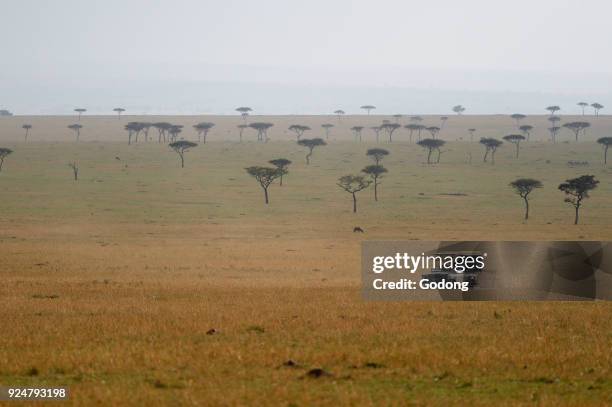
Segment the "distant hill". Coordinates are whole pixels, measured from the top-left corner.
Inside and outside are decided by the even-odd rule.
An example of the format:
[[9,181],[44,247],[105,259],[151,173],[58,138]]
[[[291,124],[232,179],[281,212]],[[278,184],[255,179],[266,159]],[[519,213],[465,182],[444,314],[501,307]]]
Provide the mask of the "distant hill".
[[13,116],[13,115],[10,111],[6,110],[0,110],[0,116]]

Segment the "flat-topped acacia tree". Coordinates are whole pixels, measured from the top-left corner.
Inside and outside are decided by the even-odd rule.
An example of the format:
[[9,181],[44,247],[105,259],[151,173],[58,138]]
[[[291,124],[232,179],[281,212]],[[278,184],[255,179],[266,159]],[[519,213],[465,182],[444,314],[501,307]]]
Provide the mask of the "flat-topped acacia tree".
[[589,198],[589,192],[596,188],[599,183],[593,175],[584,175],[573,179],[569,179],[565,182],[559,185],[558,189],[564,192],[566,196],[564,201],[572,205],[575,209],[575,217],[574,224],[578,224],[579,220],[579,210],[583,203],[583,200]]
[[25,124],[21,126],[25,131],[24,141],[28,142],[27,141],[30,131],[31,130],[33,126],[30,124]]
[[422,116],[418,115],[412,115],[409,120],[412,122],[420,122],[424,120]]
[[325,133],[325,136],[326,140],[329,140],[329,137],[331,129],[332,128],[335,126],[333,124],[325,123],[320,126],[324,129]]
[[515,134],[511,134],[503,137],[504,140],[515,145],[516,147],[516,151],[515,158],[517,159],[519,158],[520,142],[525,140],[525,138],[523,135]]
[[545,108],[547,109],[545,110],[549,111],[551,116],[554,116],[556,112],[560,111],[561,110],[560,106],[556,105],[552,105]]
[[428,151],[427,160],[427,164],[431,164],[431,156],[434,150],[438,152],[436,163],[439,163],[441,154],[440,148],[445,144],[445,141],[440,139],[432,139],[426,138],[417,142],[417,144]]
[[126,109],[119,107],[115,108],[112,110],[117,113],[118,117],[118,120],[122,119],[121,118],[121,114],[126,111],[124,110]]
[[170,141],[173,142],[177,141],[178,137],[178,135],[182,132],[183,126],[184,125],[172,125],[168,130],[168,132],[170,136]]
[[73,110],[78,113],[78,121],[80,121],[82,114],[86,112],[87,110],[88,109],[81,108],[77,108]]
[[355,139],[355,141],[362,141],[362,134],[361,136],[362,130],[365,128],[362,126],[355,126],[350,128],[350,130],[354,133]]
[[394,118],[396,123],[399,123],[401,118],[404,116],[401,114],[394,114],[392,117]]
[[548,130],[551,136],[551,141],[556,144],[556,140],[557,136],[561,129],[561,127],[557,126],[551,126],[553,127],[549,127]]
[[520,122],[527,117],[526,115],[518,113],[515,113],[509,116],[516,122],[517,129],[519,126],[520,128]]
[[289,130],[295,133],[297,138],[297,141],[299,141],[305,132],[310,130],[312,129],[308,126],[298,124],[294,124],[294,125],[289,126],[288,130]]
[[338,120],[339,121],[340,121],[342,116],[345,115],[345,111],[344,111],[340,109],[336,110],[333,113],[337,116]]
[[246,125],[246,123],[247,119],[250,113],[251,111],[252,113],[252,108],[246,106],[242,106],[235,109],[236,111],[240,113],[242,118]]
[[360,108],[367,111],[367,114],[370,115],[371,110],[377,109],[376,108],[376,106],[372,105],[362,105]]
[[135,135],[135,140],[137,143],[138,139],[138,134],[143,130],[143,126],[142,123],[136,122],[128,122],[124,127],[124,128],[128,133],[128,145],[131,145],[132,141],[132,139]]
[[382,125],[380,126],[373,126],[369,128],[374,131],[375,135],[376,143],[379,143],[380,133],[382,130]]
[[246,167],[245,169],[249,175],[250,175],[258,181],[264,192],[265,204],[269,204],[268,188],[276,179],[281,177],[287,171],[277,168],[266,167],[256,166]]
[[169,144],[169,147],[173,150],[179,155],[181,163],[181,168],[184,168],[184,154],[191,148],[197,147],[197,143],[185,140],[179,140],[173,142]]
[[288,166],[293,162],[289,160],[284,158],[280,158],[278,159],[270,160],[269,163],[276,167],[278,169],[282,171],[280,176],[280,180],[279,185],[282,186],[283,184],[283,175],[287,174],[288,172]]
[[591,106],[594,110],[594,112],[596,117],[599,116],[599,110],[603,109],[605,107],[602,104],[598,103],[595,103],[591,104]]
[[80,138],[80,132],[83,127],[82,125],[78,124],[74,124],[67,126],[67,127],[75,132],[76,137],[76,141],[78,142]]
[[580,102],[576,104],[581,107],[582,112],[582,116],[586,115],[585,114],[585,108],[589,106],[590,105],[586,102]]
[[596,142],[603,146],[604,154],[604,165],[608,164],[607,163],[607,155],[609,147],[612,145],[612,137],[602,137],[597,140],[598,141]]
[[390,154],[388,150],[379,148],[374,148],[372,149],[368,149],[366,153],[366,156],[372,159],[376,165],[380,165],[380,163],[383,159],[384,158]]
[[461,105],[455,105],[452,109],[452,111],[458,115],[462,115],[464,111],[465,113],[466,108]]
[[402,127],[399,123],[386,123],[381,126],[381,128],[387,133],[389,142],[390,143],[394,142],[392,137],[394,132],[398,129]]
[[371,177],[372,181],[374,185],[374,193],[375,201],[378,201],[378,195],[377,193],[380,182],[379,180],[383,177],[384,174],[388,172],[386,168],[381,165],[369,165],[362,169],[363,173]]
[[158,143],[165,142],[167,141],[167,134],[170,129],[173,125],[171,123],[165,122],[157,122],[152,124],[152,126],[156,128],[158,132]]
[[414,123],[410,123],[406,125],[403,127],[409,131],[409,142],[412,143],[413,141],[413,133],[416,131],[418,131],[421,125]]
[[207,143],[206,142],[207,136],[209,132],[215,125],[214,123],[208,122],[202,122],[193,126],[197,133],[198,137],[198,141],[202,141],[203,144]]
[[357,213],[357,202],[356,193],[367,188],[372,182],[372,181],[363,176],[357,175],[345,175],[338,179],[337,185],[345,191],[352,195],[353,203],[353,213]]
[[309,165],[310,163],[310,157],[312,156],[314,148],[327,145],[327,144],[323,139],[319,138],[315,138],[311,139],[302,139],[297,142],[300,145],[308,148],[309,150],[308,154],[306,156],[306,164]]
[[440,119],[441,124],[440,127],[442,129],[444,129],[445,125],[449,118],[448,116],[441,116]]
[[584,134],[586,131],[586,129],[590,127],[590,123],[582,121],[574,121],[576,122],[571,122],[563,124],[563,127],[566,128],[574,133],[575,137],[575,141],[578,141],[580,134]]
[[525,206],[525,214],[524,218],[526,221],[529,217],[529,200],[528,196],[534,189],[538,188],[542,188],[542,183],[538,180],[533,179],[529,178],[521,178],[514,181],[509,184],[520,197],[524,200]]
[[266,142],[268,141],[268,137],[267,132],[273,125],[272,123],[262,122],[255,122],[249,124],[249,127],[255,129],[257,132],[257,140],[260,141]]
[[520,128],[519,129],[523,134],[526,138],[526,141],[529,141],[531,132],[534,128],[534,126],[530,125],[522,125],[518,127]]
[[480,138],[480,142],[485,148],[485,154],[482,162],[486,162],[490,152],[491,156],[491,164],[494,164],[495,153],[499,147],[504,143],[498,139],[492,138]]
[[5,158],[9,155],[13,153],[13,150],[12,150],[8,148],[0,147],[0,172],[2,169]]

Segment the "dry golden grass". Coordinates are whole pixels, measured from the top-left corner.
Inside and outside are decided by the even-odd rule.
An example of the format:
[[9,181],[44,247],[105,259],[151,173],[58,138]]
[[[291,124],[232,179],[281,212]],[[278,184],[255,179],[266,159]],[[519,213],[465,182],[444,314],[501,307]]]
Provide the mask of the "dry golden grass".
[[[74,404],[127,405],[515,405],[604,405],[612,403],[610,303],[365,303],[359,291],[361,239],[534,239],[612,239],[612,189],[609,169],[600,166],[601,152],[592,139],[605,133],[612,122],[603,117],[585,143],[550,145],[542,142],[525,145],[520,161],[512,160],[512,149],[500,150],[495,167],[479,163],[480,147],[469,143],[451,143],[439,166],[423,166],[423,151],[403,142],[385,146],[393,152],[386,163],[390,171],[381,188],[381,202],[375,204],[367,190],[360,197],[358,215],[350,213],[350,199],[333,184],[337,176],[363,168],[366,145],[338,142],[316,151],[310,168],[303,163],[304,150],[291,143],[245,144],[214,142],[188,153],[186,171],[179,170],[177,156],[158,144],[132,146],[111,142],[64,143],[62,129],[68,118],[14,118],[0,123],[3,144],[16,150],[0,174],[0,278],[0,385],[70,385]],[[582,225],[571,226],[571,209],[564,205],[555,183],[589,171],[603,181],[584,208]],[[285,186],[271,188],[271,205],[265,208],[261,191],[241,168],[281,156],[295,160]],[[506,185],[516,176],[534,176],[543,180],[546,187],[533,196],[530,223],[521,222],[522,206]],[[124,136],[115,118],[83,118],[98,140],[118,140]],[[20,143],[17,123],[31,121],[37,130],[48,127],[47,142]],[[507,118],[466,118],[449,119],[457,137],[463,123],[504,128]],[[77,158],[81,164],[81,180],[73,182],[67,162]],[[589,169],[569,169],[564,162],[579,158],[591,161]],[[312,368],[322,368],[331,375],[312,379],[305,374]],[[218,137],[239,119],[226,118]],[[347,124],[379,118],[343,118]],[[365,227],[364,236],[351,233],[354,225]],[[466,151],[474,152],[474,164],[465,164]],[[305,123],[315,127],[317,118],[304,118]],[[465,192],[463,198],[439,194]],[[282,366],[291,359],[297,366]]]

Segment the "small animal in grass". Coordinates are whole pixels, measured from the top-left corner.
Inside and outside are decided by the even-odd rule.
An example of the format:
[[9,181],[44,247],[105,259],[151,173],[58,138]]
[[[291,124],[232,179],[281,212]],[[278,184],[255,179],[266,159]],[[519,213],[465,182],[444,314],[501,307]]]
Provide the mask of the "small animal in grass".
[[361,227],[357,226],[353,228],[353,232],[355,233],[359,232],[357,233],[364,233],[364,231]]

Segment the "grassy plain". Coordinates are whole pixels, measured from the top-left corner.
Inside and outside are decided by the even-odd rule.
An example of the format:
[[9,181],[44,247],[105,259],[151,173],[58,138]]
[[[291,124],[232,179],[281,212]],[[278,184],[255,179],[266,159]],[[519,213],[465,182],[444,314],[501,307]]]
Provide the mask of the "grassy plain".
[[[440,164],[427,166],[424,152],[399,131],[393,144],[380,143],[392,153],[383,163],[390,171],[381,184],[379,203],[369,189],[359,194],[359,213],[352,214],[350,196],[334,185],[338,176],[357,172],[369,163],[364,151],[374,146],[372,132],[364,131],[364,143],[354,143],[348,128],[355,125],[373,126],[388,116],[353,116],[340,119],[333,117],[255,117],[250,120],[275,122],[269,144],[258,144],[247,130],[244,143],[237,143],[237,117],[83,117],[81,142],[75,143],[67,125],[76,121],[71,117],[17,117],[0,119],[0,146],[13,148],[0,174],[0,321],[0,385],[69,384],[74,404],[132,405],[171,404],[202,405],[512,405],[603,405],[612,403],[611,306],[606,303],[369,303],[360,298],[360,242],[365,239],[482,240],[612,240],[612,168],[602,166],[603,151],[593,140],[612,133],[611,117],[588,118],[594,126],[579,144],[565,131],[556,145],[546,141],[545,116],[524,121],[537,126],[532,142],[523,144],[518,161],[507,144],[498,151],[495,165],[482,163],[482,147],[469,141],[466,128],[477,127],[477,136],[499,137],[514,132],[512,120],[503,116],[452,116],[440,136],[449,141]],[[218,123],[206,143],[187,153],[185,168],[181,170],[177,155],[158,142],[128,146],[122,126],[129,120],[166,121],[185,125],[184,138],[197,139],[190,126],[202,120]],[[589,172],[602,182],[584,206],[581,225],[572,225],[572,212],[556,187],[562,180]],[[264,206],[262,189],[242,169],[280,156],[294,161],[282,187],[271,186],[270,205]],[[310,167],[305,165],[305,152],[286,129],[292,123],[310,124],[316,137],[323,121],[335,124],[329,145],[315,150]],[[536,177],[545,185],[532,196],[531,220],[523,222],[521,200],[507,186],[515,177]],[[312,379],[305,373],[319,366],[331,375]],[[81,179],[73,181],[68,161],[78,161]],[[20,124],[33,123],[31,138],[25,144]],[[588,160],[587,168],[568,168],[567,160]],[[367,231],[363,235],[351,233],[357,224]],[[425,124],[438,125],[437,117],[425,117]],[[297,366],[282,365],[291,359]]]

